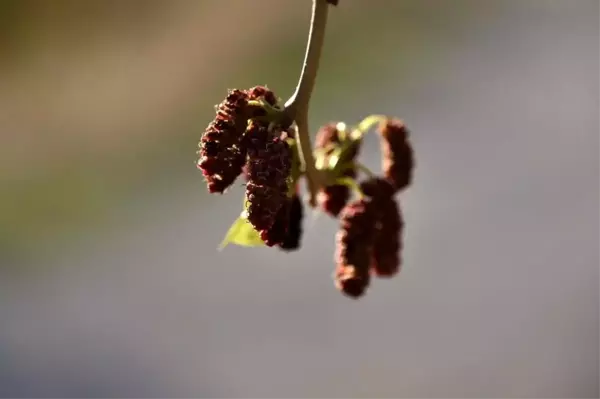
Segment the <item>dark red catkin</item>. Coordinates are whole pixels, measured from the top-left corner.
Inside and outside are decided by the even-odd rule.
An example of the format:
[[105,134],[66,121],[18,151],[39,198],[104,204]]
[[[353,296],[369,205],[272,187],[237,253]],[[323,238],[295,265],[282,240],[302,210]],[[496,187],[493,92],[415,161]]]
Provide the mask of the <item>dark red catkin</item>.
[[274,187],[258,185],[251,182],[246,184],[246,193],[248,220],[261,235],[263,231],[270,229],[275,221],[278,211],[284,204],[286,199],[282,192],[285,191],[285,187]]
[[370,198],[366,197],[348,204],[342,211],[340,215],[340,229],[336,236],[336,252],[335,256],[336,264],[334,279],[336,287],[349,297],[357,298],[363,295],[370,282],[370,265],[376,220],[376,205]]
[[270,247],[281,244],[285,239],[289,228],[290,216],[290,200],[288,197],[277,213],[273,224],[269,229],[260,231],[260,237],[266,245]]
[[315,139],[315,147],[320,149],[325,147],[331,143],[339,143],[339,136],[338,131],[336,127],[336,123],[329,123],[320,127],[320,128],[317,132]]
[[[336,218],[342,209],[346,204],[351,194],[349,186],[340,184],[334,184],[325,187],[319,192],[317,198],[320,208],[326,213]],[[335,123],[330,123],[321,127],[317,133],[315,141],[315,148],[322,149],[332,144],[340,144],[340,139],[339,134]],[[347,156],[340,160],[341,163],[347,163],[353,161],[359,153],[359,142],[357,142]],[[355,168],[348,168],[342,172],[340,177],[345,177],[356,178],[356,173]]]
[[[280,139],[287,142],[288,139],[291,138],[293,139],[294,133],[293,135],[293,130],[290,128],[281,132]],[[247,163],[243,166],[242,170],[242,174],[245,180],[248,181],[249,177],[248,173],[249,163]]]
[[286,200],[285,204],[281,207],[271,228],[261,232],[261,238],[267,246],[271,246],[278,245],[282,250],[291,251],[299,249],[301,240],[302,230],[303,206],[301,200],[298,195],[294,195]]
[[400,209],[398,205],[392,197],[382,203],[380,211],[380,217],[375,236],[371,264],[371,269],[374,274],[380,277],[391,277],[398,273],[400,269],[402,260],[402,249],[403,245],[402,241],[403,227],[404,226]]
[[403,230],[403,222],[401,212],[394,198],[394,188],[388,179],[380,178],[371,178],[361,184],[361,189],[365,195],[370,196],[373,201],[377,203],[376,227],[371,262],[371,271],[376,275],[380,277],[392,277],[399,271],[401,264],[402,236]]
[[246,152],[240,141],[246,129],[247,121],[246,109],[247,105],[247,96],[242,90],[230,90],[225,100],[218,105],[215,119],[208,125],[199,143],[199,159],[196,166],[203,172],[210,193],[222,193],[232,184],[239,175],[245,162]]
[[360,183],[360,188],[362,193],[376,201],[380,201],[392,197],[395,193],[395,187],[392,181],[386,178],[378,177],[372,177]]
[[265,86],[254,86],[246,91],[249,100],[256,100],[263,99],[272,106],[277,106],[278,102],[277,96],[269,89]]
[[269,230],[272,226],[280,209],[287,201],[288,179],[290,175],[292,155],[288,143],[280,138],[282,129],[254,121],[250,121],[244,140],[247,146],[248,158],[246,170],[248,182],[246,186],[246,196],[248,203],[248,219],[257,231]]
[[288,251],[296,250],[300,248],[303,230],[303,218],[304,214],[303,205],[300,196],[296,194],[291,198],[289,200],[289,211],[287,231],[283,240],[279,243],[279,247],[283,250]]
[[411,184],[414,165],[414,155],[412,147],[409,141],[409,132],[402,121],[398,119],[388,119],[379,125],[379,130],[381,137],[382,169],[384,174],[394,185],[398,192]]

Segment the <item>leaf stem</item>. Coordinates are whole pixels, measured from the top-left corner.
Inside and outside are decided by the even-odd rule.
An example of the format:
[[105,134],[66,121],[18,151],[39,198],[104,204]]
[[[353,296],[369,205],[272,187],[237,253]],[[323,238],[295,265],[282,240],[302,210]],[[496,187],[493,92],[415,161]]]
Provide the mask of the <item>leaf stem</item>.
[[370,170],[367,166],[361,163],[357,162],[355,162],[354,165],[355,168],[360,171],[366,174],[369,178],[372,178],[376,177],[375,173]]

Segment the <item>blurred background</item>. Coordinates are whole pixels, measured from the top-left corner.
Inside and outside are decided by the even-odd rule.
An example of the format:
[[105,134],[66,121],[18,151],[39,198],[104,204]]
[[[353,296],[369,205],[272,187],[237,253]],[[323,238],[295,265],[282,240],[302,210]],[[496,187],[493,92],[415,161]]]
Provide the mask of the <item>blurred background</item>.
[[[418,163],[413,186],[400,197],[406,221],[403,271],[395,279],[374,281],[365,298],[355,302],[336,292],[331,280],[336,220],[308,215],[302,251],[290,255],[264,248],[216,247],[241,208],[243,189],[241,181],[225,196],[208,196],[201,173],[195,169],[197,141],[227,89],[266,84],[284,99],[292,93],[301,65],[310,12],[309,0],[148,0],[142,1],[0,0],[0,397],[599,397],[599,156],[599,3],[595,0],[402,0],[343,0],[330,14],[323,59],[311,109],[311,128],[336,119],[352,124],[375,112],[403,118],[411,130]],[[378,171],[378,143],[372,137],[364,149],[365,163]]]

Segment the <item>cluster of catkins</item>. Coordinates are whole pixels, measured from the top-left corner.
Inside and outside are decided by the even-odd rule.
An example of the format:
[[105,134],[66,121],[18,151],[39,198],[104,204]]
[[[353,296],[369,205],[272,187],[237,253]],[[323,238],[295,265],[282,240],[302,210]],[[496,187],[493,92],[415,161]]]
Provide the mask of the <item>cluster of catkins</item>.
[[[266,246],[276,246],[288,252],[300,248],[302,232],[303,205],[299,191],[299,174],[292,173],[297,151],[293,131],[278,118],[270,116],[269,111],[281,110],[277,97],[267,87],[257,86],[247,90],[231,90],[225,100],[217,106],[216,116],[206,129],[199,144],[197,167],[203,172],[210,193],[223,193],[242,174],[246,181],[246,216]],[[360,188],[356,194],[346,180],[356,181],[358,173],[356,162],[363,137],[356,138],[339,130],[339,125],[332,123],[319,128],[314,149],[323,162],[337,150],[344,147],[337,165],[342,165],[328,171],[328,184],[318,193],[318,206],[324,212],[340,220],[340,228],[336,237],[335,269],[334,278],[336,287],[350,297],[357,298],[363,295],[369,284],[371,275],[390,278],[399,271],[401,260],[403,218],[394,195],[411,184],[414,160],[412,148],[408,140],[408,131],[400,120],[387,118],[381,121],[378,130],[381,144],[382,162],[382,176],[370,176],[354,185]]]
[[269,120],[268,113],[260,103],[277,109],[278,101],[273,92],[262,86],[257,86],[247,90],[230,90],[227,96],[217,107],[215,118],[206,129],[199,144],[197,167],[203,172],[210,193],[223,193],[242,173],[246,180],[246,189],[247,219],[260,234],[261,238],[267,246],[278,246],[285,250],[297,249],[300,245],[302,210],[302,204],[298,195],[296,183],[290,188],[293,153],[290,144],[293,140],[289,131],[289,127]]

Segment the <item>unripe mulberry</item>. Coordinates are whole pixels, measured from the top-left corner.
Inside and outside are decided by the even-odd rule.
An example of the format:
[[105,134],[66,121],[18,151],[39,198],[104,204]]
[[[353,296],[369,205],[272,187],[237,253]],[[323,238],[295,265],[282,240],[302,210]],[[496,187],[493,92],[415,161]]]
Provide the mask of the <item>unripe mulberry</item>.
[[279,245],[282,250],[289,251],[296,250],[300,248],[303,230],[303,205],[300,196],[296,194],[288,200],[289,206],[288,224],[286,233],[284,238]]
[[283,204],[275,216],[275,221],[269,229],[260,231],[260,237],[266,245],[270,247],[281,244],[285,239],[289,229],[290,213],[290,207],[291,203],[289,197]]
[[374,240],[371,267],[372,272],[379,277],[392,277],[399,271],[401,266],[402,236],[403,222],[401,213],[399,207],[393,198],[389,198],[381,204],[380,213]]
[[400,267],[402,243],[402,232],[403,222],[401,216],[400,210],[394,199],[395,186],[391,183],[389,179],[378,177],[374,177],[365,181],[360,184],[360,188],[365,195],[370,197],[376,208],[374,215],[376,222],[376,226],[371,263],[371,271],[375,274],[381,277],[390,277],[397,273]]
[[277,214],[279,210],[284,204],[286,200],[286,186],[274,187],[259,185],[249,182],[246,185],[246,195],[248,219],[255,229],[260,232],[270,229],[273,225],[276,219]]
[[334,278],[336,287],[349,296],[355,298],[362,296],[370,283],[370,275],[369,266],[371,258],[376,219],[376,211],[375,204],[371,199],[365,198],[349,203],[342,211],[340,216],[341,222],[340,229],[336,236],[336,266]]
[[284,204],[280,209],[277,214],[274,222],[270,229],[261,231],[260,236],[264,243],[268,246],[278,245],[282,250],[289,251],[296,250],[300,247],[300,243],[302,232],[302,224],[303,210],[302,203],[298,195],[294,195],[286,200]]
[[322,211],[333,217],[337,217],[347,202],[351,195],[350,188],[345,185],[338,184],[334,185],[330,185],[322,188],[317,194],[317,202]]
[[269,136],[254,140],[248,147],[248,159],[246,168],[248,181],[258,185],[273,186],[278,186],[286,181],[290,173],[292,156],[290,147],[286,141],[274,136]]
[[[282,130],[280,135],[279,137],[281,141],[285,141],[287,143],[288,139],[294,140],[291,142],[295,142],[294,138],[294,134],[293,129],[289,128],[286,130]],[[242,174],[247,182],[249,178],[248,171],[249,173],[249,164],[248,162],[243,166],[242,170]],[[246,149],[248,140],[248,138],[245,138],[244,144],[244,148]],[[248,134],[252,136],[252,133]],[[290,147],[289,145],[288,143],[288,147]],[[291,147],[290,150],[291,152]]]
[[[336,218],[342,209],[346,204],[351,194],[349,186],[339,184],[333,184],[322,188],[317,197],[318,204],[323,211]],[[335,123],[330,123],[321,127],[317,133],[315,144],[315,148],[322,149],[332,144],[340,144],[340,137]],[[360,142],[356,141],[349,153],[338,161],[342,164],[353,162],[359,152]],[[356,169],[351,167],[344,170],[338,177],[345,177],[356,178]],[[331,154],[331,149],[325,156],[327,157]]]
[[277,98],[273,91],[264,86],[254,86],[246,91],[249,100],[258,100],[262,98],[269,104],[272,106],[276,106],[278,102]]
[[198,168],[201,169],[206,180],[209,192],[214,193],[222,193],[232,184],[239,175],[245,162],[246,154],[245,149],[239,144],[246,128],[247,122],[246,108],[247,104],[247,96],[242,90],[231,90],[224,101],[218,105],[216,117],[206,129],[199,143],[199,159],[197,163]]
[[336,126],[336,123],[329,123],[322,126],[317,132],[315,139],[315,148],[320,148],[318,149],[325,148],[328,144],[335,143],[339,143],[339,133]]
[[372,177],[360,183],[360,188],[363,193],[367,196],[371,197],[373,201],[380,202],[386,200],[392,197],[395,193],[395,187],[389,179],[380,177]]
[[280,129],[268,127],[264,124],[250,121],[244,141],[247,147],[248,157],[246,171],[248,182],[246,186],[246,196],[248,203],[248,219],[258,232],[270,229],[275,221],[277,214],[287,199],[288,179],[290,175],[292,155],[288,143],[280,138],[281,134]]
[[409,132],[402,121],[398,119],[388,119],[380,125],[379,129],[381,137],[382,169],[384,174],[394,185],[397,191],[404,189],[412,182],[412,177],[414,165],[414,155],[413,150],[408,138]]

